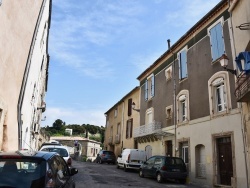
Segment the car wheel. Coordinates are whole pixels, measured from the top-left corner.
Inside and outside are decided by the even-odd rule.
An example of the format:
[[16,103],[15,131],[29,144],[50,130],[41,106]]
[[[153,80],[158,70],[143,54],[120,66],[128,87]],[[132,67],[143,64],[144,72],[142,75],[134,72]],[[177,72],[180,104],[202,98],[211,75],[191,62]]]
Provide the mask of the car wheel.
[[120,168],[118,164],[117,165],[117,169],[119,169]]
[[140,169],[139,171],[139,175],[142,179],[144,176],[144,175],[142,171],[142,169]]
[[181,179],[178,181],[182,184],[185,184],[186,183],[186,179]]
[[127,172],[127,169],[125,164],[124,167],[124,171]]
[[160,183],[164,182],[163,181],[163,178],[161,174],[158,172],[156,178],[157,178],[157,182]]

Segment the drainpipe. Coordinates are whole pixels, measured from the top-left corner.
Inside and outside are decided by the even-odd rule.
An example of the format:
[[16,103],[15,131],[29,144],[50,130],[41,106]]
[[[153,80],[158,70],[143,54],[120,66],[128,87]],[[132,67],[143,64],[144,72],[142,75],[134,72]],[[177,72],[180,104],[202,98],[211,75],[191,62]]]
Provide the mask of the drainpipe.
[[[18,128],[18,148],[19,150],[22,149],[22,120],[21,116],[22,116],[21,112],[23,103],[23,101],[25,94],[25,90],[27,83],[29,72],[30,71],[31,59],[33,55],[34,48],[37,34],[38,33],[38,29],[40,25],[41,20],[44,10],[45,5],[47,0],[43,0],[38,17],[36,23],[29,51],[28,57],[25,68],[23,77],[20,91],[19,96],[17,108],[17,112]],[[50,6],[51,4],[51,0],[49,0],[50,2]],[[51,14],[51,12],[48,13]]]
[[174,151],[175,151],[174,155],[176,158],[177,154],[177,140],[176,135],[177,131],[176,128],[177,130],[176,121],[176,86],[175,71],[175,58],[174,53],[171,48],[170,43],[170,39],[167,40],[168,44],[168,51],[169,49],[173,56],[173,82],[174,86],[173,97],[174,102],[173,100],[173,111],[174,115],[173,113],[174,119],[174,147],[175,145]]

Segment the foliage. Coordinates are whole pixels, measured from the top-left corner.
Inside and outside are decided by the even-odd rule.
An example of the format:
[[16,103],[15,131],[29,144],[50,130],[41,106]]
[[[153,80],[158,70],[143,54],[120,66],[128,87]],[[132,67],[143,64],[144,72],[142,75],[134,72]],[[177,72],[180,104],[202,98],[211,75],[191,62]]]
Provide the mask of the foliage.
[[[88,136],[90,132],[91,135],[89,137],[91,140],[95,140],[99,142],[104,143],[105,128],[102,126],[93,125],[87,124],[77,125],[79,124],[73,124],[65,125],[67,124],[60,119],[56,119],[52,126],[52,127],[47,126],[44,128],[48,135],[53,136],[69,136],[69,133],[67,133],[66,134],[65,129],[72,129],[72,135],[75,136],[88,137]],[[100,137],[93,136],[96,134],[100,133]]]

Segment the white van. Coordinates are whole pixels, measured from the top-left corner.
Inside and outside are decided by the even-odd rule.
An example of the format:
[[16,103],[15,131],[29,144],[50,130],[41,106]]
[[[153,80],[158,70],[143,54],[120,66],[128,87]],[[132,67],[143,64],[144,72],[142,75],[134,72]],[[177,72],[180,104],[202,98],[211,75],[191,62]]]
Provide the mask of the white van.
[[127,169],[134,169],[139,170],[141,165],[146,161],[146,152],[144,150],[134,149],[124,149],[121,155],[118,156],[117,161],[117,168],[124,168],[124,171],[127,171]]

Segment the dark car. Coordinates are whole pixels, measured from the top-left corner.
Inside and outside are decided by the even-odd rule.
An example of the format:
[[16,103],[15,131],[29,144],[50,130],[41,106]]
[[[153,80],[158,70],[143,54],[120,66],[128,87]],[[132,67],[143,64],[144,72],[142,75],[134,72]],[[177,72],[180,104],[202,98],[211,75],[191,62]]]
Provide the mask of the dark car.
[[25,150],[20,151],[6,152],[0,152],[0,187],[21,188],[55,188],[60,187],[75,188],[75,184],[74,180],[72,176],[79,171],[75,168],[69,169],[65,161],[58,153],[54,152],[31,151]]
[[167,179],[173,179],[177,180],[181,183],[184,184],[186,181],[187,175],[187,171],[186,166],[182,158],[175,157],[159,156],[152,156],[145,162],[143,164],[140,168],[139,172],[139,176],[142,177],[152,177],[157,179],[157,182],[161,183],[162,182]]
[[116,162],[116,157],[113,151],[101,150],[103,151],[101,151],[97,154],[96,161],[96,162],[101,164],[102,163],[108,163],[108,164],[110,163],[115,164]]

